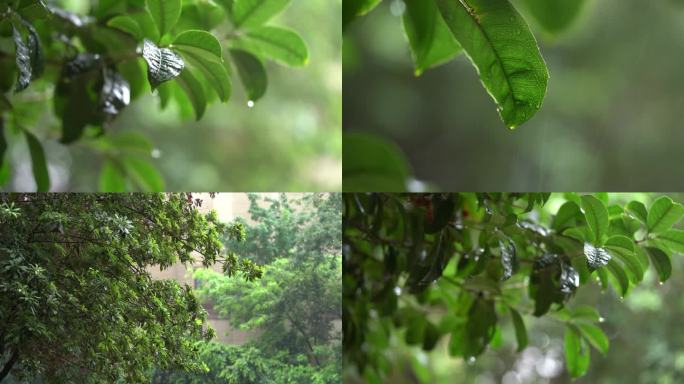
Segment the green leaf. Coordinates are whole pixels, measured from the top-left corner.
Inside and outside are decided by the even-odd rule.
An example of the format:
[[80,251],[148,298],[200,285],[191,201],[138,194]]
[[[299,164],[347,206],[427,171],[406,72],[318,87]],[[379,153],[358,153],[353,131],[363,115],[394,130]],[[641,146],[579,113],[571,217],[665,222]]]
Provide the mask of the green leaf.
[[655,201],[648,212],[647,223],[649,233],[657,233],[667,231],[684,216],[684,208],[681,204],[673,202],[669,197],[663,196]]
[[586,0],[523,0],[522,2],[540,26],[548,33],[552,35],[557,35],[569,28],[577,18],[585,4]]
[[183,32],[177,36],[173,42],[173,47],[182,53],[187,52],[192,52],[196,56],[206,60],[221,62],[223,60],[221,44],[215,36],[208,32],[200,30],[189,30]]
[[437,0],[438,7],[444,20],[477,69],[484,86],[498,105],[499,112],[506,126],[514,128],[530,119],[540,108],[545,94],[548,80],[548,72],[534,37],[523,19],[507,0]]
[[422,346],[423,350],[428,351],[432,350],[436,345],[441,335],[438,328],[430,321],[425,321],[425,328],[423,333],[423,337]]
[[456,56],[462,49],[447,26],[438,10],[434,0],[405,0],[406,10],[403,16],[403,25],[414,59],[416,76],[420,75],[426,70],[444,63]]
[[166,33],[170,32],[173,27],[177,22],[180,17],[182,6],[182,0],[146,0],[146,6],[157,27],[160,37],[163,37]]
[[145,39],[143,44],[142,55],[148,65],[148,79],[152,88],[154,89],[164,82],[172,79],[180,75],[185,65],[181,56],[169,49],[165,48],[159,48],[149,40]]
[[646,247],[645,250],[656,270],[659,276],[660,283],[665,281],[670,278],[672,268],[670,258],[665,252],[658,248],[652,247]]
[[612,259],[608,261],[606,267],[611,273],[614,277],[619,286],[620,294],[623,298],[627,294],[629,287],[629,279],[623,268],[614,260]]
[[602,321],[598,311],[594,307],[585,305],[581,305],[570,310],[570,317],[573,321],[596,322]]
[[143,37],[155,42],[160,40],[159,32],[156,27],[153,19],[148,10],[145,9],[140,12],[134,13],[129,14],[128,16],[135,21],[138,25],[142,33],[142,37]]
[[527,345],[528,341],[527,333],[523,319],[519,312],[513,308],[509,307],[511,313],[511,317],[514,325],[517,342],[517,351],[519,352],[525,349]]
[[635,277],[631,281],[638,282],[642,280],[645,271],[634,251],[634,244],[632,240],[625,236],[614,236],[605,241],[605,248],[625,265],[630,273]]
[[45,154],[42,145],[35,136],[25,129],[24,134],[27,141],[32,163],[32,168],[35,181],[37,185],[37,192],[47,192],[50,188],[50,183]]
[[194,68],[200,71],[206,79],[208,84],[213,88],[221,101],[225,102],[229,100],[232,90],[232,83],[226,67],[221,63],[203,59],[195,55],[194,53],[186,51],[182,53],[187,62]]
[[564,341],[564,347],[566,363],[566,368],[572,377],[579,377],[585,375],[588,369],[590,357],[590,351],[586,343],[572,327],[567,327],[565,332]]
[[581,206],[584,212],[587,223],[593,236],[593,244],[598,246],[602,244],[603,239],[606,235],[608,231],[609,221],[609,217],[607,209],[604,203],[595,197],[590,195],[585,195],[581,197]]
[[644,204],[638,201],[632,201],[627,204],[626,209],[631,215],[643,223],[647,225],[647,219],[648,213],[646,208]]
[[660,241],[673,251],[684,255],[684,230],[677,230],[673,229],[657,235],[657,239]]
[[242,37],[232,43],[232,48],[245,50],[263,58],[273,60],[279,63],[295,67],[307,65],[309,59],[309,55],[307,47],[305,43],[297,33],[288,29],[277,27],[264,26],[249,31]]
[[205,113],[207,104],[206,98],[202,84],[197,79],[190,68],[185,68],[176,80],[188,96],[193,106],[197,120],[199,121]]
[[230,52],[236,66],[238,74],[245,89],[246,95],[250,101],[255,102],[261,98],[265,94],[268,82],[267,81],[267,75],[263,63],[257,57],[250,53],[240,50],[231,49]]
[[377,191],[405,191],[408,178],[410,174],[407,162],[397,147],[372,135],[357,133],[343,134],[343,188],[344,192]]
[[604,249],[595,247],[589,243],[584,244],[583,252],[587,259],[587,264],[591,272],[601,267],[606,265],[611,259],[611,255]]
[[591,345],[604,355],[606,355],[609,348],[609,341],[607,337],[600,327],[592,324],[581,323],[576,325],[580,332],[583,337],[588,340]]
[[111,160],[106,160],[103,165],[100,173],[99,188],[101,192],[126,192],[126,181],[124,171],[118,164]]
[[148,161],[137,157],[127,156],[122,159],[122,164],[126,173],[136,184],[141,190],[148,192],[160,192],[164,191],[164,183],[163,179],[155,167]]
[[249,28],[259,26],[268,21],[276,15],[282,12],[290,2],[290,0],[234,0],[232,11],[233,20],[236,28]]
[[557,231],[559,231],[567,227],[573,226],[576,222],[576,219],[582,216],[580,208],[577,204],[571,201],[568,201],[561,206],[558,211],[554,218],[552,228]]
[[356,18],[365,15],[376,7],[381,3],[381,0],[343,0],[343,30],[351,22]]
[[0,167],[1,169],[4,165],[5,161],[5,153],[8,147],[7,141],[5,135],[5,126],[4,121],[1,115],[0,116]]
[[471,306],[468,315],[468,319],[465,326],[464,338],[463,355],[465,359],[476,357],[483,353],[487,346],[491,341],[495,334],[497,322],[497,317],[494,304],[495,301],[479,298]]
[[112,18],[107,22],[107,26],[114,28],[129,34],[133,36],[137,40],[141,40],[144,36],[143,32],[140,26],[136,20],[129,16],[120,15]]

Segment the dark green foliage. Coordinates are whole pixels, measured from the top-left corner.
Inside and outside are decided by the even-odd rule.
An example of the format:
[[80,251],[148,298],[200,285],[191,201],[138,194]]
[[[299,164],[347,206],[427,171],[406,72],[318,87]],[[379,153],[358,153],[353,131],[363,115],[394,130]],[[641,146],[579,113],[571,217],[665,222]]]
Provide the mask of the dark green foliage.
[[214,213],[201,214],[191,194],[2,194],[0,198],[0,307],[0,382],[8,372],[18,379],[38,378],[47,383],[82,382],[146,382],[151,368],[178,369],[199,372],[203,366],[197,358],[200,343],[212,339],[212,331],[205,327],[206,314],[190,288],[169,280],[152,280],[147,268],[154,267],[164,269],[176,263],[209,265],[229,259],[235,266],[234,271],[253,281],[261,275],[261,269],[247,260],[237,260],[235,255],[227,255],[219,237],[240,231],[239,224],[228,226],[219,222]]
[[[269,25],[270,20],[290,5],[290,0],[239,0],[216,3],[196,0],[126,0],[92,2],[88,15],[78,15],[61,8],[63,2],[23,1],[7,1],[0,15],[0,60],[2,92],[0,118],[9,128],[9,137],[30,130],[36,138],[53,137],[52,132],[36,132],[39,126],[31,127],[36,122],[18,117],[20,109],[28,106],[36,111],[52,102],[60,124],[62,145],[97,138],[106,142],[107,127],[131,102],[147,93],[157,91],[163,108],[173,101],[182,110],[192,110],[198,120],[202,117],[208,105],[216,99],[226,103],[231,96],[233,72],[237,72],[242,80],[246,94],[252,104],[265,95],[267,87],[266,61],[271,61],[290,66],[302,66],[308,62],[308,50],[302,38],[294,31]],[[137,189],[152,191],[163,189],[163,183],[140,178],[151,165],[151,153],[137,153],[133,161],[128,153],[102,153],[94,151],[106,158],[101,175],[100,187],[117,186],[116,190]],[[37,183],[46,186],[41,174],[34,174]],[[117,173],[111,172],[110,162],[118,163]],[[123,164],[142,164],[141,168],[132,168]],[[239,55],[228,55],[228,50],[239,50]],[[4,173],[10,171],[9,166],[3,164]],[[6,95],[13,86],[16,94]],[[42,146],[38,139],[34,144]]]
[[[608,339],[597,324],[602,321],[597,311],[591,307],[573,306],[572,299],[578,289],[597,289],[597,279],[604,290],[612,286],[618,296],[625,296],[641,281],[650,261],[663,282],[671,275],[670,254],[680,249],[680,231],[669,228],[679,222],[681,205],[666,197],[659,198],[648,208],[642,203],[626,201],[617,193],[610,202],[606,194],[581,195],[570,193],[552,197],[558,208],[550,212],[545,205],[552,194],[534,193],[371,194],[348,194],[344,195],[343,238],[344,259],[343,302],[344,357],[351,370],[371,382],[381,382],[391,370],[383,356],[402,334],[404,342],[430,351],[444,339],[450,354],[472,362],[489,347],[500,344],[502,319],[510,318],[519,351],[528,344],[525,315],[557,319],[567,327],[565,339],[566,368],[573,377],[584,375],[589,367],[590,345],[605,355],[608,349]],[[650,216],[652,225],[633,217],[634,210],[643,218]]]

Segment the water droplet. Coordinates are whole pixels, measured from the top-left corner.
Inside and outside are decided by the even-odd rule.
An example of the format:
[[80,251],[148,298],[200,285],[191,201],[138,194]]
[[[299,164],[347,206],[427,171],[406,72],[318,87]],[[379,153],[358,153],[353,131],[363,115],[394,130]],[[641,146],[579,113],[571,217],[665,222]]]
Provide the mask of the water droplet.
[[151,151],[151,154],[150,154],[152,158],[157,159],[161,157],[161,151],[159,149],[155,148]]
[[601,317],[599,317],[598,322],[601,323],[605,322],[605,318]]
[[401,288],[397,286],[394,289],[395,294],[398,296],[401,294]]
[[665,284],[661,281],[659,283],[659,285],[663,286],[661,285]]
[[476,361],[476,358],[474,356],[470,356],[467,360],[467,362],[469,365],[473,365]]
[[255,102],[253,100],[249,100],[247,103],[248,108],[253,108],[255,106]]

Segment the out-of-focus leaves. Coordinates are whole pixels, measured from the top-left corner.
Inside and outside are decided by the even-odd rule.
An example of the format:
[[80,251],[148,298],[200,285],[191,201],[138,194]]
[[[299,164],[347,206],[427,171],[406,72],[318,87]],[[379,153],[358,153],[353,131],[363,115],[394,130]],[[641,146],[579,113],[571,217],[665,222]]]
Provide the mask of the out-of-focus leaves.
[[369,12],[373,9],[379,4],[380,4],[381,0],[343,0],[343,28],[357,17],[362,16]]
[[133,36],[137,41],[145,37],[141,28],[137,21],[131,17],[123,15],[119,15],[114,17],[107,22],[107,25],[127,33]]
[[547,312],[553,303],[562,304],[573,294],[579,285],[579,276],[576,270],[557,254],[544,254],[536,259],[533,265],[533,270],[530,279],[530,296],[534,298],[535,302],[534,316],[541,316]]
[[463,350],[463,358],[468,359],[479,356],[484,351],[491,341],[495,333],[497,322],[497,317],[493,301],[484,299],[477,299],[472,305],[468,314],[468,320],[465,326]]
[[124,172],[120,165],[110,160],[106,160],[103,165],[100,173],[99,188],[101,192],[125,192],[127,184]]
[[519,352],[525,349],[527,345],[528,341],[527,332],[524,321],[522,317],[518,311],[511,307],[509,307],[513,324],[514,325],[517,342],[517,351]]
[[181,56],[167,48],[159,48],[152,42],[146,39],[143,43],[142,55],[148,65],[148,79],[153,89],[165,82],[179,76],[185,65]]
[[343,191],[348,192],[371,191],[405,191],[409,173],[407,162],[397,148],[375,137],[365,134],[351,133],[344,135],[343,156]]
[[496,102],[503,122],[510,128],[514,128],[530,119],[540,108],[545,94],[549,75],[535,39],[524,20],[507,0],[436,0],[442,17],[456,39],[464,49],[472,63],[477,69],[484,86]]
[[155,192],[162,192],[164,189],[164,183],[163,179],[156,168],[148,161],[134,156],[127,156],[122,159],[123,166],[126,172],[139,188],[144,191]]
[[585,4],[586,0],[555,0],[551,1],[545,0],[523,0],[522,2],[526,8],[542,28],[548,33],[552,35],[557,35],[563,32],[570,27],[577,18]]
[[584,375],[588,369],[590,357],[590,350],[585,340],[571,327],[567,327],[565,332],[564,343],[564,347],[566,364],[566,368],[572,377],[579,377]]
[[33,174],[37,187],[37,192],[47,192],[50,188],[50,181],[47,167],[47,163],[44,151],[42,145],[34,135],[25,129],[24,133],[31,157]]
[[606,355],[608,351],[609,347],[609,341],[607,337],[600,327],[592,324],[580,323],[576,325],[579,330],[581,335],[595,348],[604,355]]

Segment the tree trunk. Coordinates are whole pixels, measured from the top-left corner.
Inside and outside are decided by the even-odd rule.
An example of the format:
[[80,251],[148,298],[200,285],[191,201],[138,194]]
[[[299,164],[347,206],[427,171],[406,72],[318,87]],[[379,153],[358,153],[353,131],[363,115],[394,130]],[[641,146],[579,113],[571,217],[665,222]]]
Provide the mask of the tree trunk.
[[5,364],[3,368],[0,372],[0,381],[1,383],[10,372],[16,362],[18,358],[18,352],[14,351],[9,360]]

